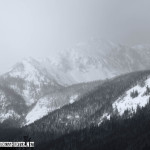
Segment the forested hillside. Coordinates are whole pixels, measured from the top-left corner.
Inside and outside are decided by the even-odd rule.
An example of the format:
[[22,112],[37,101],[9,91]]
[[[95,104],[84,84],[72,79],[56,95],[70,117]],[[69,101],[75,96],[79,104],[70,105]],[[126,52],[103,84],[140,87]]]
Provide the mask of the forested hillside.
[[[138,84],[143,88],[143,92],[147,95],[143,95],[148,97],[150,94],[144,84],[148,80],[150,75],[150,71],[141,71],[139,72],[135,72],[123,75],[107,80],[100,85],[92,83],[97,86],[81,96],[78,100],[50,113],[46,116],[31,124],[21,128],[11,128],[7,129],[6,126],[10,122],[3,122],[0,127],[1,129],[0,140],[3,141],[14,139],[12,140],[22,140],[22,136],[28,135],[36,144],[36,149],[42,150],[46,150],[50,149],[55,150],[87,150],[96,150],[101,149],[107,150],[111,148],[115,150],[120,150],[121,148],[125,149],[130,150],[135,146],[138,141],[142,141],[146,138],[145,144],[140,146],[146,147],[146,141],[150,138],[146,133],[149,129],[150,121],[148,116],[150,112],[149,104],[144,108],[140,109],[138,106],[137,115],[135,111],[131,112],[127,110],[121,116],[118,111],[114,109],[113,104],[117,102],[119,98],[123,95],[129,90],[135,88]],[[133,93],[131,93],[130,97],[133,102],[136,98],[133,97]],[[76,85],[80,91],[81,86]],[[88,88],[86,84],[82,84]],[[109,118],[107,115],[104,114],[109,114]],[[140,133],[142,135],[140,138]],[[3,133],[7,132],[7,134]]]
[[89,128],[73,132],[69,134],[67,134],[56,140],[54,140],[49,143],[43,143],[44,146],[39,147],[40,149],[45,150],[146,150],[150,149],[150,102],[146,107],[142,108],[138,108],[137,111],[132,118],[127,117],[124,113],[123,117],[115,116],[115,115],[111,117],[109,121],[108,120],[102,123],[100,127],[96,126],[92,126]]
[[54,139],[64,134],[69,133],[73,131],[82,129],[92,126],[90,125],[95,125],[99,124],[100,121],[102,116],[106,111],[112,113],[114,113],[112,106],[113,102],[115,102],[120,95],[121,95],[126,91],[136,85],[142,80],[146,80],[148,76],[150,73],[150,71],[144,71],[140,72],[136,72],[120,76],[105,82],[94,90],[88,93],[79,100],[78,101],[71,104],[65,106],[60,109],[53,112],[32,124],[26,127],[25,128],[28,133],[38,142],[42,141],[42,139],[47,140]]

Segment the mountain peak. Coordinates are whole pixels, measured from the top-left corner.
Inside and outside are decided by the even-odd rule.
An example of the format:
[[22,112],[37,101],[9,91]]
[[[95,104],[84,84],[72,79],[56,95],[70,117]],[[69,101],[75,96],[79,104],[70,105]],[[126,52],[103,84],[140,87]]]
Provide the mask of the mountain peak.
[[43,79],[39,73],[39,72],[36,67],[35,64],[38,63],[34,60],[30,58],[31,59],[25,59],[21,62],[18,63],[14,66],[13,67],[11,71],[9,71],[9,75],[13,77],[18,77],[24,79],[29,82],[33,82],[38,85],[40,84],[38,80],[37,79],[39,76],[42,82]]

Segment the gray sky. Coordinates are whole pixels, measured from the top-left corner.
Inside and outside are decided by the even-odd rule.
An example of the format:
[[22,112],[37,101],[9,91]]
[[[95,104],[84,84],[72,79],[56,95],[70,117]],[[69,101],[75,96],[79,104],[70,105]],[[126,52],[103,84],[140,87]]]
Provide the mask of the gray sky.
[[24,57],[32,56],[37,57],[43,57],[53,55],[56,51],[63,50],[67,48],[72,47],[79,42],[85,41],[92,37],[99,37],[111,40],[115,42],[120,42],[124,44],[128,44],[132,45],[144,43],[150,43],[150,0],[0,0],[0,53],[1,51],[0,60],[0,67],[1,73],[5,71],[13,64]]

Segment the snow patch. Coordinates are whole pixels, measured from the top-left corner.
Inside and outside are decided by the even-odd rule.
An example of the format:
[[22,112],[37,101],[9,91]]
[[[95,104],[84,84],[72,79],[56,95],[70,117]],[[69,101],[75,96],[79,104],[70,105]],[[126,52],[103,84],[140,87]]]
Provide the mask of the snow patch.
[[100,123],[99,121],[98,126],[105,120],[110,120],[110,114],[106,113],[104,113],[100,119]]
[[74,95],[70,97],[70,99],[69,103],[71,104],[75,102],[78,97],[78,95]]
[[79,115],[75,115],[75,118],[78,119],[81,117]]
[[37,103],[33,109],[28,113],[25,119],[26,121],[25,125],[26,125],[30,124],[39,119],[45,116],[50,112],[56,109],[59,109],[57,108],[56,108],[52,106],[51,107],[52,99],[47,99],[47,97],[44,98],[41,98]]
[[73,116],[69,115],[68,114],[67,119],[71,119],[72,117]]
[[12,110],[10,110],[6,113],[1,113],[0,116],[0,120],[1,124],[4,120],[11,118],[18,119],[21,117],[19,115]]
[[[147,85],[149,88],[150,86],[150,79],[147,79],[145,82],[145,83],[144,87],[142,87],[139,85],[137,85],[129,90],[125,93],[125,96],[122,96],[117,99],[113,104],[113,106],[112,104],[114,110],[116,110],[117,109],[120,115],[124,115],[123,114],[127,109],[132,112],[132,111],[136,111],[137,107],[137,106],[144,107],[149,101],[149,99],[150,95],[145,95]],[[138,96],[134,98],[133,99],[130,95],[130,93],[134,91],[138,91]]]

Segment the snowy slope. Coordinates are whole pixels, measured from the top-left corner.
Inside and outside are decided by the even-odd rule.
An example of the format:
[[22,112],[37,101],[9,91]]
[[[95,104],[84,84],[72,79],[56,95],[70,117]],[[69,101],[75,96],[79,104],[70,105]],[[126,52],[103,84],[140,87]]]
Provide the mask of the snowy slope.
[[150,67],[150,46],[148,45],[144,45],[142,46],[140,45],[132,47],[127,46],[118,44],[118,45],[113,43],[109,41],[93,39],[86,42],[80,43],[75,46],[75,47],[62,52],[55,57],[52,58],[50,57],[40,61],[47,69],[49,72],[57,82],[63,85],[69,85],[83,82],[87,82],[102,79],[111,78],[118,75],[134,71],[149,69]]
[[[150,85],[150,71],[140,71],[126,74],[107,80],[98,86],[81,96],[78,93],[71,94],[67,101],[71,101],[73,103],[60,108],[51,113],[35,122],[26,128],[30,131],[35,128],[39,131],[49,132],[53,130],[60,133],[67,133],[71,132],[75,130],[82,129],[96,125],[100,125],[105,119],[110,119],[112,115],[116,114],[122,116],[124,111],[128,109],[130,111],[129,115],[133,112],[132,109],[135,110],[138,105],[143,106],[147,103],[150,95],[150,88],[148,88]],[[78,99],[74,102],[71,100],[78,94]],[[122,106],[120,111],[120,105],[124,102],[123,108]],[[130,105],[127,105],[129,101],[130,101]],[[42,128],[44,123],[44,129]],[[49,98],[50,102],[52,100]],[[128,117],[126,114],[125,112],[126,117]]]
[[[131,113],[134,112],[136,112],[137,106],[143,107],[149,102],[150,98],[150,93],[148,92],[147,91],[147,86],[148,87],[150,87],[150,78],[145,81],[145,85],[144,86],[140,86],[139,84],[135,86],[129,90],[123,95],[117,99],[115,103],[113,103],[113,107],[114,111],[116,108],[120,115],[121,115],[128,109]],[[138,92],[138,96],[133,98],[131,96],[131,92],[134,92],[132,91],[136,91]],[[147,92],[147,94],[145,93]]]
[[[0,76],[0,89],[2,90],[0,94],[0,100],[1,102],[0,106],[2,107],[0,111],[0,120],[1,122],[9,118],[18,119],[23,119],[23,118],[29,110],[33,108],[33,107],[39,99],[49,93],[49,94],[58,89],[62,88],[50,75],[44,67],[37,61],[35,59],[29,58],[30,59],[25,59],[21,62],[20,62],[15,65],[6,73]],[[18,111],[19,106],[22,110]],[[10,107],[13,106],[12,108]]]
[[61,107],[66,104],[75,102],[77,100],[78,96],[79,95],[74,95],[67,98],[66,96],[66,102],[65,102],[61,105],[57,104],[60,98],[60,97],[55,96],[55,97],[52,96],[41,98],[36,104],[33,108],[27,115],[25,119],[26,121],[25,125],[31,124],[32,123],[37,120],[47,115],[49,115],[47,114],[55,110],[60,108]]
[[[64,98],[65,96],[56,91],[65,87],[83,82],[87,82],[110,78],[126,73],[138,70],[144,70],[150,68],[150,45],[141,45],[130,47],[123,45],[115,44],[109,41],[93,39],[86,42],[81,43],[77,44],[74,48],[63,51],[55,57],[48,57],[43,59],[37,60],[32,58],[26,59],[20,62],[13,66],[11,70],[0,77],[0,82],[2,86],[6,86],[14,90],[18,95],[22,96],[29,111],[26,118],[27,122],[34,121],[33,117],[34,118],[38,119],[43,116],[52,111],[66,104],[72,103],[76,100],[80,93],[72,93],[60,103],[61,98],[60,96],[54,96],[55,92],[60,95]],[[129,102],[123,102],[119,105],[119,100],[113,105],[116,109],[118,103],[118,109],[120,112],[121,107],[127,106]],[[37,112],[38,116],[32,116],[33,112]],[[129,103],[132,105],[132,102]]]
[[[76,46],[70,49],[62,51],[55,56],[48,56],[47,58],[35,60],[36,59],[28,59],[17,65],[17,70],[13,70],[12,76],[19,76],[26,79],[28,81],[33,81],[36,85],[40,86],[40,82],[48,82],[47,77],[45,81],[45,75],[51,79],[51,84],[56,84],[55,82],[63,86],[66,86],[83,82],[87,82],[105,79],[107,78],[111,78],[115,76],[134,71],[148,69],[150,68],[150,45],[139,45],[132,47],[127,46],[119,44],[115,44],[110,41],[108,41],[101,39],[100,40],[96,39],[91,39],[91,40],[77,44]],[[24,70],[21,70],[22,66],[25,66]],[[39,70],[43,70],[43,71],[39,73]]]
[[78,84],[63,88],[64,89],[58,90],[56,91],[39,99],[35,106],[29,111],[25,118],[25,120],[24,124],[29,124],[35,121],[36,120],[41,118],[54,110],[59,109],[63,108],[61,107],[68,104],[72,104],[78,100],[84,95],[92,90],[103,83],[103,81],[96,81],[98,82],[94,82]]
[[[105,60],[104,56],[108,55],[111,51],[113,48],[118,47],[110,42],[98,41],[89,41],[89,43],[83,43],[77,44],[76,48],[69,49],[65,51],[60,53],[57,57],[53,58],[50,57],[40,62],[45,66],[46,66],[48,71],[52,74],[52,76],[56,77],[55,80],[63,85],[68,85],[75,84],[83,82],[88,82],[97,80],[101,79],[105,79],[110,77],[114,77],[117,73],[115,71],[111,70],[107,67],[107,60]],[[106,62],[106,65],[102,64]]]
[[[97,124],[99,125],[106,119],[108,119],[109,121],[111,114],[112,116],[112,114],[117,112],[117,115],[122,116],[127,109],[128,111],[131,115],[131,117],[133,113],[136,112],[137,108],[138,107],[142,107],[146,106],[146,105],[150,100],[150,76],[147,80],[139,82],[139,83],[128,90],[122,95],[112,104],[113,112],[109,113],[110,112],[105,112],[101,118],[99,123]],[[133,97],[131,94],[132,93],[134,93],[135,92],[139,93]]]
[[27,115],[25,119],[26,119],[26,125],[27,125],[34,122],[34,121],[39,119],[48,114],[48,113],[53,111],[54,110],[58,108],[56,106],[55,108],[52,104],[53,99],[54,100],[53,98],[48,99],[47,97],[43,97],[45,98],[41,98],[36,104],[33,108]]
[[46,91],[46,88],[48,88],[49,92],[50,92],[61,87],[53,78],[51,78],[50,74],[48,74],[45,68],[37,61],[35,59],[29,58],[30,59],[26,59],[19,63],[14,66],[13,67],[10,71],[2,76],[2,77],[4,84],[7,82],[7,86],[11,87],[13,89],[17,92],[24,97],[25,100],[27,105],[30,106],[36,102],[39,98],[43,96]]

